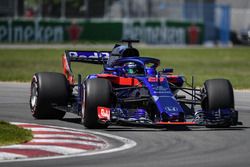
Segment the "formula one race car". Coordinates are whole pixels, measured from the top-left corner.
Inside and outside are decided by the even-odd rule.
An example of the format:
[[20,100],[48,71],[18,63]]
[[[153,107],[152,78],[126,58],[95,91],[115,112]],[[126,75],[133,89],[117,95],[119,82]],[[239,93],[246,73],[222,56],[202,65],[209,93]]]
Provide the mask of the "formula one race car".
[[[197,125],[209,127],[226,127],[241,124],[238,120],[238,112],[235,110],[233,90],[231,83],[225,79],[213,79],[205,81],[203,88],[197,89],[192,84],[188,84],[183,76],[173,74],[173,69],[168,68],[158,71],[156,69],[160,63],[159,59],[147,57],[140,57],[139,52],[136,48],[132,47],[132,42],[139,42],[135,40],[123,40],[123,42],[128,42],[127,46],[116,44],[111,52],[107,51],[100,52],[96,51],[86,51],[66,50],[62,59],[64,73],[45,72],[37,73],[33,76],[31,87],[30,106],[33,117],[40,119],[62,119],[66,112],[72,112],[79,115],[85,127],[90,128],[106,128],[110,125],[115,124],[131,124],[161,127],[181,125],[182,126],[193,125]],[[103,64],[103,72],[96,74],[90,74],[83,79],[79,73],[76,80],[70,67],[72,62],[79,62],[99,64]]]

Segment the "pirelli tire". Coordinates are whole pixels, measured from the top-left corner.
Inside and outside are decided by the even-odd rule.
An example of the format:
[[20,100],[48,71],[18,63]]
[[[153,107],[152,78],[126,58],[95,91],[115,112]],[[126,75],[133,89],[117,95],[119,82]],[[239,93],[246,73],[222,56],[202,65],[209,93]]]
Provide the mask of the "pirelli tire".
[[32,116],[37,119],[61,119],[65,116],[65,112],[58,109],[57,110],[55,106],[67,106],[67,104],[69,97],[69,84],[67,80],[64,75],[60,73],[50,72],[43,72],[39,73],[36,73],[33,77],[31,83],[30,107],[31,108]]
[[233,88],[229,80],[223,79],[213,79],[205,81],[204,86],[205,98],[203,101],[202,106],[205,111],[209,111],[213,110],[229,108],[234,109],[234,99]]
[[[234,103],[234,99],[233,88],[229,80],[223,79],[213,79],[205,81],[203,90],[204,96],[204,98],[202,102],[202,109],[206,112],[214,111],[220,109],[231,109],[233,110],[235,114],[234,122],[237,122],[237,111],[234,111],[235,105]],[[226,123],[223,125],[211,125],[205,126],[209,128],[224,127],[229,127],[230,125],[230,123]]]
[[97,108],[99,106],[106,107],[110,108],[112,101],[112,86],[110,81],[106,79],[100,78],[97,78],[93,79],[85,80],[83,100],[84,98],[82,113],[82,119],[83,125],[87,128],[92,129],[107,128],[108,125],[98,121],[98,117]]

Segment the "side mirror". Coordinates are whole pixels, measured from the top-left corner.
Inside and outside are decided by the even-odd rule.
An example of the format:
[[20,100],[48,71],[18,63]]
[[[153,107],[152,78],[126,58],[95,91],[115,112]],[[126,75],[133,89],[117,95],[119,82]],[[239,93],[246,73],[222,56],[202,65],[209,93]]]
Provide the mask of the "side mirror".
[[116,68],[108,67],[104,67],[104,71],[109,72],[115,72],[116,70]]

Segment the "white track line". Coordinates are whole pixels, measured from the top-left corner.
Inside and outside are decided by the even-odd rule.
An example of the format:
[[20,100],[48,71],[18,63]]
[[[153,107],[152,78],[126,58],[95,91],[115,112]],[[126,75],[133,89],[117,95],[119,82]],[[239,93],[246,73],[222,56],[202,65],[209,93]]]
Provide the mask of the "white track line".
[[[43,146],[39,145],[14,145],[10,146],[6,146],[2,148],[7,148],[24,149],[36,149],[52,152],[61,154],[66,155],[70,154],[83,153],[87,151],[87,150],[73,148],[69,148],[61,146],[54,146],[48,145],[50,146],[42,145]],[[18,153],[17,155],[19,155]]]
[[105,142],[103,143],[92,142],[84,141],[71,140],[67,139],[69,140],[63,139],[34,139],[32,140],[26,144],[33,143],[40,143],[38,142],[44,143],[42,142],[47,143],[52,143],[50,144],[57,143],[62,143],[77,144],[88,145],[93,146],[97,146],[103,148],[105,148],[103,147],[107,144]]
[[64,132],[76,134],[82,134],[82,132],[76,131],[72,131],[59,128],[44,128],[30,127],[32,128],[28,127],[27,128],[25,127],[23,128],[31,130],[35,132],[39,131],[42,132],[46,131],[47,132]]
[[99,139],[90,137],[80,136],[69,135],[59,134],[35,134],[33,135],[35,139],[36,138],[38,137],[41,138],[58,138],[56,137],[61,138],[76,139],[88,140],[95,141],[100,141]]
[[5,161],[0,161],[1,162],[5,162],[10,159],[21,158],[27,158],[27,156],[18,154],[10,153],[1,152],[0,160],[4,160]]
[[[18,125],[23,125],[30,124],[34,124],[32,123],[28,123],[16,122],[11,122],[11,124]],[[43,126],[43,125],[42,124],[42,126]]]
[[[102,154],[111,153],[128,149],[135,147],[137,144],[135,141],[122,137],[114,135],[94,131],[77,129],[63,127],[55,126],[43,125],[41,126],[46,126],[52,128],[62,129],[66,131],[70,131],[75,133],[75,132],[92,134],[97,135],[99,136],[93,136],[103,140],[101,137],[102,136],[116,140],[117,140],[123,143],[124,144],[120,146],[115,148],[108,149],[109,145],[107,142],[107,149],[105,149],[94,151],[89,151],[82,153],[71,155],[54,156],[48,157],[29,158],[12,160],[6,160],[0,161],[0,163],[5,162],[21,162],[25,161],[44,160],[48,160],[64,158],[79,157],[95,155]],[[16,122],[12,124],[20,125],[23,124],[28,124],[26,123],[20,123]],[[32,124],[35,125],[39,125],[37,124]]]
[[[24,127],[22,128],[28,129],[34,131],[40,131],[45,132],[43,131],[50,132],[68,132],[73,133],[71,131],[66,130],[62,129],[48,128],[40,128],[34,127],[36,128],[31,127],[33,128],[28,127]],[[81,134],[79,132],[74,132],[74,133],[78,133]]]

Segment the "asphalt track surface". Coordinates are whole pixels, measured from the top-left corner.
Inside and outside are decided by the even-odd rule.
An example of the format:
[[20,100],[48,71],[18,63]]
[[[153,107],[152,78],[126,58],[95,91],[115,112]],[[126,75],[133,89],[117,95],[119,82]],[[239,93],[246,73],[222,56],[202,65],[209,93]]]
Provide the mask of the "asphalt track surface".
[[[182,166],[189,167],[226,167],[235,166],[246,167],[250,166],[250,91],[246,92],[235,92],[236,108],[239,112],[239,119],[245,124],[241,126],[225,129],[209,129],[202,127],[193,127],[188,130],[177,131],[173,130],[132,127],[113,126],[106,130],[95,130],[97,131],[116,135],[134,140],[137,144],[137,146],[127,150],[112,153],[80,157],[59,159],[4,163],[0,163],[0,167],[42,167],[46,166],[59,167],[80,167],[84,166],[93,167],[130,167],[152,166],[177,167]],[[64,120],[36,120],[31,116],[28,103],[29,91],[29,84],[0,83],[0,120],[19,122],[25,122],[52,125],[80,129],[84,128],[79,122],[80,120],[75,116],[71,114],[67,114]]]

